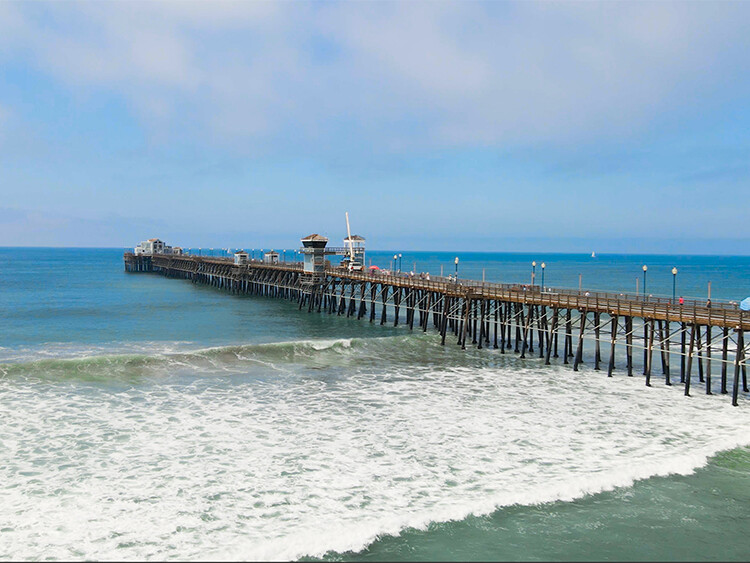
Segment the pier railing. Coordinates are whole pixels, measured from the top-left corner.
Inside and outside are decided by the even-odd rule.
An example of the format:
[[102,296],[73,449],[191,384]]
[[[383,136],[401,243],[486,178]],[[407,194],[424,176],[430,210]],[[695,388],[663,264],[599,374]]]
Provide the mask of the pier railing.
[[708,307],[705,302],[685,299],[683,304],[675,303],[670,299],[659,298],[623,293],[596,292],[548,288],[518,284],[503,284],[460,279],[456,280],[440,277],[427,279],[418,276],[383,274],[375,274],[367,272],[349,272],[342,268],[329,268],[329,274],[364,281],[379,283],[387,281],[400,286],[459,295],[470,293],[476,297],[505,300],[566,309],[574,308],[625,316],[725,326],[742,326],[750,330],[750,312],[740,310],[737,305],[722,302]]
[[[327,263],[326,271],[307,276],[301,262],[268,263],[257,259],[236,265],[231,257],[209,257],[185,255],[125,255],[125,269],[129,272],[152,272],[205,284],[234,293],[286,298],[296,301],[301,309],[364,318],[385,324],[389,313],[393,315],[393,326],[398,326],[401,311],[406,315],[405,322],[412,331],[418,316],[418,327],[427,332],[430,316],[444,346],[449,331],[464,350],[469,342],[478,348],[491,347],[520,353],[520,358],[526,358],[528,353],[543,358],[546,365],[561,352],[564,364],[571,363],[575,372],[584,361],[584,340],[593,340],[595,345],[589,355],[595,372],[602,368],[602,344],[610,349],[607,375],[611,377],[615,369],[624,369],[628,376],[634,375],[634,349],[643,350],[643,373],[647,387],[651,385],[653,364],[661,359],[661,371],[666,385],[673,385],[669,358],[678,355],[680,384],[684,384],[684,395],[690,395],[693,365],[698,364],[698,383],[705,383],[705,393],[732,393],[732,405],[738,405],[739,392],[750,393],[746,371],[750,349],[745,343],[745,332],[750,330],[750,312],[741,310],[736,303],[713,302],[691,299],[679,301],[661,296],[554,288],[523,284],[507,284],[375,269],[355,270]],[[625,346],[625,364],[616,359],[616,342]],[[712,384],[712,363],[720,365],[719,381]]]
[[[325,269],[327,275],[355,281],[377,283],[388,283],[402,287],[440,292],[452,295],[464,295],[469,293],[476,297],[505,300],[565,309],[573,308],[618,315],[692,323],[704,323],[710,325],[750,329],[750,312],[740,310],[737,303],[717,300],[708,305],[706,301],[694,299],[684,299],[682,304],[675,302],[670,298],[623,292],[619,293],[547,287],[542,288],[538,285],[498,283],[440,276],[418,275],[380,270],[349,271],[346,267],[331,266]],[[274,264],[253,258],[244,266],[291,271],[303,271],[303,262],[281,262]],[[173,260],[184,259],[208,263],[233,265],[233,258],[189,255],[154,255]]]

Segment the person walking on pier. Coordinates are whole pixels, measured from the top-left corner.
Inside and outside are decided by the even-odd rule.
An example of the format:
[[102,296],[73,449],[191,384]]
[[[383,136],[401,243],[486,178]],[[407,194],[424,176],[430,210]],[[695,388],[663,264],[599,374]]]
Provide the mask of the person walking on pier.
[[680,295],[679,301],[679,305],[684,305],[684,298],[681,296]]

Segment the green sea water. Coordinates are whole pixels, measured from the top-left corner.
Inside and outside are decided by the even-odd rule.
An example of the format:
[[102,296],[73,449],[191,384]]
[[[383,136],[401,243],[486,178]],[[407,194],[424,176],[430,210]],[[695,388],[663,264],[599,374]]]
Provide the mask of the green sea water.
[[586,496],[575,500],[503,508],[484,516],[469,517],[460,521],[432,523],[422,530],[409,529],[394,537],[387,537],[376,541],[361,552],[330,553],[322,559],[332,561],[350,560],[369,561],[481,560],[564,561],[714,561],[719,560],[746,561],[748,557],[747,531],[750,520],[750,449],[738,448],[719,453],[690,475],[648,478],[615,490]]
[[[243,560],[747,560],[750,523],[750,404],[744,396],[736,409],[723,395],[684,397],[680,385],[645,387],[642,377],[595,372],[588,357],[581,371],[497,351],[440,347],[438,335],[297,310],[296,304],[272,299],[233,296],[187,282],[122,271],[122,252],[109,249],[0,249],[0,559]],[[648,257],[655,273],[677,261],[686,295],[697,295],[711,280],[719,299],[742,298],[748,285],[746,258]],[[601,257],[605,266],[581,256],[548,257],[560,282],[577,283],[579,276],[615,285],[619,270],[637,273],[644,257]],[[528,268],[526,255],[481,255],[461,262],[472,276],[515,282]],[[421,254],[417,269],[433,271],[452,261],[447,255]],[[672,279],[653,273],[654,292],[669,293]],[[373,254],[386,268],[391,253]]]

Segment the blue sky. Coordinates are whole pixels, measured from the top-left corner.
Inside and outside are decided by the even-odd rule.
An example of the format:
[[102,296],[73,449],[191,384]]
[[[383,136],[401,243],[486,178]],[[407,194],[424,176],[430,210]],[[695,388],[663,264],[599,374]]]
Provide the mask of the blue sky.
[[372,248],[448,250],[750,253],[750,3],[694,2],[544,2],[326,2],[169,2],[0,2],[0,245],[127,246],[154,235],[183,246],[293,247],[302,235],[318,231],[336,240],[344,236],[344,210]]

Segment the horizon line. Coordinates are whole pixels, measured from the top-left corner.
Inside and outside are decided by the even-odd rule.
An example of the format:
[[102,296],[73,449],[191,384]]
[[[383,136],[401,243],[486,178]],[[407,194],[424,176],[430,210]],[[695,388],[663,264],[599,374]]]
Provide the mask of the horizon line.
[[[485,254],[514,254],[519,255],[537,253],[544,253],[548,255],[588,255],[588,251],[579,251],[575,252],[527,250],[506,251],[476,250],[462,250],[448,249],[444,250],[432,249],[367,249],[366,252],[395,252],[442,253]],[[681,252],[674,253],[645,251],[641,252],[605,252],[598,252],[595,256],[628,256],[635,255],[668,256],[715,257],[750,257],[750,251],[746,254],[724,253],[698,253],[694,254]],[[24,245],[22,246],[0,246],[0,249],[58,249],[81,250],[125,250],[135,248],[131,246],[86,246]],[[219,250],[224,247],[198,247],[202,249],[212,248]],[[266,250],[279,250],[275,247],[270,247]],[[281,250],[294,251],[296,247]],[[192,249],[197,247],[181,247]],[[244,251],[248,247],[241,247]],[[257,250],[264,250],[263,247]]]

